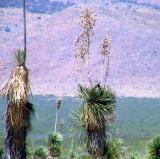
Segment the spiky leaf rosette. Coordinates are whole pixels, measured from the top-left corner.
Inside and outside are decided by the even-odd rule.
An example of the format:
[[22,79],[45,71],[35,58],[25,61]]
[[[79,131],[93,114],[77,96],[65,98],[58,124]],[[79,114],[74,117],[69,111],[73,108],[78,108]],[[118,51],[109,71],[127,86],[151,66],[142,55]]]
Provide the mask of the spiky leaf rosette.
[[86,146],[88,150],[88,151],[92,156],[96,156],[96,157],[105,155],[107,149],[106,140],[106,116],[109,115],[113,114],[113,112],[115,108],[115,95],[111,89],[107,87],[103,87],[98,84],[96,86],[92,87],[84,87],[80,85],[79,88],[79,96],[82,100],[82,104],[79,110],[78,112],[77,110],[76,116],[85,132],[85,136]]
[[23,51],[18,51],[17,55],[16,56],[17,66],[12,72],[9,78],[5,83],[1,91],[1,95],[7,97],[9,102],[10,103],[14,104],[16,106],[23,103],[27,103],[28,99],[29,89],[30,91],[29,83],[29,79],[28,77],[29,73],[28,69],[24,66],[22,65],[23,63],[23,57],[24,59]]
[[49,134],[48,139],[48,144],[49,152],[52,157],[56,157],[60,156],[61,152],[61,145],[63,138],[61,134],[56,132],[56,133]]
[[158,137],[153,138],[153,140],[151,144],[149,146],[149,154],[148,159],[160,159],[160,136],[156,136]]
[[15,60],[17,61],[15,61],[20,68],[24,63],[24,54],[23,50],[18,50],[17,54],[15,56]]
[[79,117],[82,127],[87,130],[92,131],[97,131],[102,128],[103,130],[103,125],[105,124],[107,115],[111,115],[115,109],[115,95],[111,89],[109,88],[103,87],[98,84],[96,86],[87,88],[88,87],[79,86],[79,95],[83,102],[79,112]]

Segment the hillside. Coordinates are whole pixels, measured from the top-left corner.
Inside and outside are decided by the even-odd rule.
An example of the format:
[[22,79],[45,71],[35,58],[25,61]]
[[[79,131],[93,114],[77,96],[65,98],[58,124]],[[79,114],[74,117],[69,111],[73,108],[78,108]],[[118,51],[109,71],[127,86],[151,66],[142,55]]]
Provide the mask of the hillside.
[[[115,89],[118,96],[154,97],[160,97],[160,76],[158,73],[160,66],[159,62],[160,58],[159,49],[160,51],[160,41],[159,37],[160,33],[160,10],[158,9],[159,3],[150,2],[143,0],[137,2],[125,1],[103,1],[93,1],[70,1],[71,3],[64,2],[61,7],[49,14],[33,12],[28,9],[27,16],[28,42],[28,65],[31,71],[31,83],[33,94],[75,95],[76,85],[79,81],[79,77],[75,66],[73,48],[74,41],[76,37],[80,32],[79,21],[80,12],[86,7],[93,8],[97,13],[97,24],[95,30],[95,35],[92,41],[92,50],[91,48],[93,62],[91,65],[92,71],[95,70],[95,84],[99,77],[100,59],[99,50],[100,42],[105,34],[107,33],[112,37],[111,58],[110,74],[108,80],[109,85],[114,89]],[[6,6],[2,6],[3,2],[1,0],[0,17],[0,68],[1,69],[0,83],[3,83],[8,76],[9,72],[12,68],[13,56],[17,49],[23,47],[23,36],[22,13],[21,6],[12,8],[11,5]],[[43,1],[29,1],[29,4],[42,4],[45,2]],[[48,5],[53,7],[51,4],[55,1],[45,1],[49,4],[44,4],[44,8]],[[151,7],[155,5],[158,7]],[[59,3],[57,3],[57,8]]]

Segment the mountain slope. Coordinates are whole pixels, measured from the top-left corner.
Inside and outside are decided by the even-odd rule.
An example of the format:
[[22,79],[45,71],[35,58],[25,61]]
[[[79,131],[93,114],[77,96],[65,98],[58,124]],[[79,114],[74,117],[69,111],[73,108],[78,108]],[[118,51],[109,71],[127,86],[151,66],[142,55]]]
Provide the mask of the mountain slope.
[[[75,4],[52,14],[44,14],[27,12],[28,46],[28,66],[30,67],[31,73],[32,90],[34,94],[40,94],[73,95],[76,91],[76,86],[79,81],[75,66],[73,49],[75,37],[80,33],[79,18],[80,13],[83,8],[88,7],[92,8],[97,11],[97,23],[94,31],[95,35],[92,41],[92,50],[91,48],[93,62],[91,65],[92,71],[95,81],[97,81],[99,77],[101,59],[99,54],[100,42],[106,33],[112,37],[111,58],[110,74],[108,80],[109,85],[115,89],[118,96],[158,97],[160,97],[160,76],[158,72],[160,67],[160,56],[159,52],[160,48],[160,27],[160,10],[145,6],[141,6],[126,2],[108,3],[105,1],[82,1],[79,3],[74,1]],[[1,83],[6,79],[12,66],[13,56],[17,49],[23,47],[23,36],[22,13],[22,9],[12,8],[0,8],[0,66],[3,70],[1,71],[0,82]],[[94,69],[97,73],[93,73]]]

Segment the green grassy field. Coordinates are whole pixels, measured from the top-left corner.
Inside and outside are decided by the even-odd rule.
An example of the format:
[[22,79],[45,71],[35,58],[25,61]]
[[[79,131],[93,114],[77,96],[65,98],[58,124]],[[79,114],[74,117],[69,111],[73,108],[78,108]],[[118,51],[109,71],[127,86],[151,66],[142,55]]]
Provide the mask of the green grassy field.
[[[136,98],[117,98],[117,108],[116,112],[117,118],[114,124],[113,124],[111,132],[113,136],[123,140],[123,145],[126,148],[127,152],[145,154],[145,150],[151,138],[160,134],[160,125],[159,127],[160,120],[159,115],[160,117],[160,99]],[[35,96],[31,98],[34,105],[36,112],[35,118],[33,120],[33,126],[32,131],[29,136],[29,140],[35,145],[46,145],[47,135],[54,130],[55,105],[56,97],[52,96]],[[69,148],[71,140],[70,135],[70,129],[75,126],[72,116],[72,111],[78,106],[80,102],[75,98],[68,97],[64,97],[61,108],[58,115],[61,122],[62,120],[64,124],[60,126],[60,122],[59,123],[59,131],[63,132],[64,138],[64,145]],[[3,140],[4,134],[4,127],[2,119],[3,114],[5,109],[6,103],[4,99],[1,99],[0,106],[0,118],[1,116],[0,125],[0,131],[1,135],[0,140],[1,140],[0,144],[3,144]]]

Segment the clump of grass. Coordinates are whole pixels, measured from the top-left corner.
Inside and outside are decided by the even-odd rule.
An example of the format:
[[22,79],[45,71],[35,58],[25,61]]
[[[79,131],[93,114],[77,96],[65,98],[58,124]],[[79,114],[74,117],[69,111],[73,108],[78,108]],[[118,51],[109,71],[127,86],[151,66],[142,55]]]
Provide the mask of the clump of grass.
[[41,146],[38,147],[37,146],[34,152],[34,158],[39,159],[47,159],[48,154],[47,149]]
[[27,159],[34,159],[34,148],[32,144],[27,142],[26,145],[26,153]]
[[120,144],[118,143],[119,142],[114,139],[111,139],[113,140],[109,140],[107,143],[109,144],[107,144],[108,146],[106,155],[106,159],[120,159],[121,157],[121,151]]
[[154,138],[153,139],[149,146],[148,151],[148,159],[160,159],[160,136],[158,136]]

